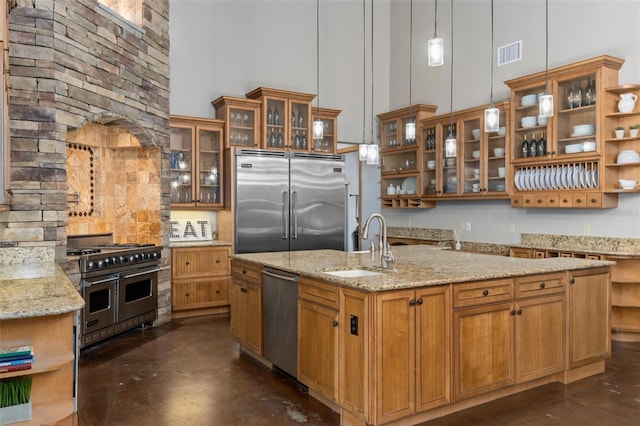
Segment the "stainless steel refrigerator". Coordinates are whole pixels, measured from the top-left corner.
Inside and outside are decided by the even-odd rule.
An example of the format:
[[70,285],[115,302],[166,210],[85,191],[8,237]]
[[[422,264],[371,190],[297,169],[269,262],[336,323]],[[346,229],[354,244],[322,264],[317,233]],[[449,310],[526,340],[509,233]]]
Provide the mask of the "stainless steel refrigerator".
[[265,252],[299,250],[328,249],[345,250],[345,198],[346,192],[343,155],[338,155],[259,150],[237,149],[235,161],[235,244],[237,253]]

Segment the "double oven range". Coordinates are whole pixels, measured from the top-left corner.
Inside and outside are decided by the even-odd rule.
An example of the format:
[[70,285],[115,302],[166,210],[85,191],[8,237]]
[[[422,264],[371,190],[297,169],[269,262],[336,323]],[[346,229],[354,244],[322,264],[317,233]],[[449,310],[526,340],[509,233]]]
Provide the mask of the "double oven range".
[[79,256],[80,280],[79,290],[86,304],[81,315],[81,328],[80,348],[85,347],[132,328],[154,321],[157,317],[157,299],[158,273],[161,269],[160,264],[162,247],[151,244],[114,244],[112,234],[68,236],[67,256]]

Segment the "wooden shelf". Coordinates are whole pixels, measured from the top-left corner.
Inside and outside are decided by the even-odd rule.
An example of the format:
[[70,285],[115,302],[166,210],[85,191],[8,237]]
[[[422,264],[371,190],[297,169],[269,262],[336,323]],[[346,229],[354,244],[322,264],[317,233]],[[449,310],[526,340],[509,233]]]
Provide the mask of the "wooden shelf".
[[65,353],[35,355],[35,360],[32,365],[31,369],[0,373],[0,379],[5,379],[10,377],[14,377],[38,374],[59,369],[73,363],[75,358],[73,352],[63,352]]
[[32,407],[33,409],[32,419],[30,421],[17,423],[19,426],[44,425],[63,425],[68,424],[70,425],[75,424],[72,419],[76,415],[74,412],[74,406],[73,402],[65,402],[61,403],[53,403],[40,405],[36,407]]
[[624,84],[626,85],[621,85],[609,87],[605,89],[607,92],[616,94],[623,93],[630,91],[636,91],[640,90],[640,84]]

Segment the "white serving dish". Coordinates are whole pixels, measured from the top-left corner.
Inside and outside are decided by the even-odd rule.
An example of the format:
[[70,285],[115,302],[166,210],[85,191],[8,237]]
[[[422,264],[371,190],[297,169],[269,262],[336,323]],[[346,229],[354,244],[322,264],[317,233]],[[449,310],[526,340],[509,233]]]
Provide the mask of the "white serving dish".
[[505,153],[505,149],[503,148],[494,148],[494,156],[497,157],[504,157]]
[[414,177],[407,177],[409,178],[405,178],[402,184],[402,190],[404,190],[406,194],[415,194],[417,189],[416,178]]
[[565,148],[565,153],[570,154],[576,153],[583,152],[583,144],[581,143],[577,143],[579,144],[574,144],[566,145]]
[[617,163],[620,164],[629,164],[636,163],[640,162],[640,155],[637,151],[633,150],[623,150],[618,154],[617,159]]
[[573,132],[571,135],[572,137],[576,137],[593,135],[595,131],[595,126],[592,124],[584,124],[582,125],[577,125],[573,127]]
[[474,139],[479,139],[480,135],[480,129],[472,129],[471,132]]
[[636,187],[638,181],[634,180],[622,179],[618,179],[618,183],[619,183],[621,188],[624,189],[632,189]]
[[592,152],[596,150],[596,142],[593,140],[589,140],[582,142],[583,150],[585,152]]
[[452,167],[456,165],[456,158],[446,158],[445,162],[446,166]]
[[475,159],[479,159],[480,157],[480,151],[478,150],[476,150],[472,152],[472,157]]
[[537,119],[537,124],[540,126],[547,125],[548,118],[545,116],[538,116]]
[[521,127],[525,128],[534,127],[537,125],[537,117],[535,116],[526,116],[521,118]]
[[499,128],[498,132],[497,132],[499,136],[505,136],[506,132],[506,127],[502,126],[504,127],[499,127]]
[[537,104],[538,98],[537,94],[529,94],[531,95],[526,95],[522,97],[521,102],[522,106],[529,106]]

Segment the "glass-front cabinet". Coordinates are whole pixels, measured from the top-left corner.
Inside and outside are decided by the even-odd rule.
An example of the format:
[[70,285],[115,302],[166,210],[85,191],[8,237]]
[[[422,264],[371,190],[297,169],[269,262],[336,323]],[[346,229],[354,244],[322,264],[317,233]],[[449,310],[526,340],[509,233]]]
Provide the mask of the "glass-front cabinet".
[[226,96],[222,96],[213,101],[213,105],[216,110],[216,118],[225,121],[225,148],[235,147],[252,148],[259,148],[260,138],[261,101]]
[[[618,152],[614,144],[607,141],[614,138],[613,129],[618,124],[611,114],[613,105],[609,105],[607,88],[617,86],[618,72],[624,60],[604,55],[572,64],[507,81],[505,83],[511,90],[511,109],[513,120],[513,148],[510,155],[511,162],[510,177],[513,183],[511,201],[512,207],[608,208],[617,206],[617,195],[606,192],[613,192],[611,180],[616,176],[605,163]],[[554,96],[554,115],[547,118],[538,115],[539,107],[538,98],[546,91]]]
[[218,209],[223,208],[222,180],[224,175],[223,170],[223,149],[224,121],[215,119],[204,119],[180,116],[171,116],[170,133],[170,200],[172,207],[187,209],[191,208],[200,209]]
[[311,147],[312,151],[322,153],[335,153],[337,148],[337,118],[341,111],[340,110],[325,108],[315,108],[314,106],[312,113],[312,122],[319,118],[323,123],[323,139],[314,139]]
[[316,95],[268,88],[260,87],[246,94],[247,98],[261,101],[262,121],[261,125],[262,133],[261,148],[266,149],[289,149],[299,151],[310,151],[313,145],[311,129],[311,102]]

